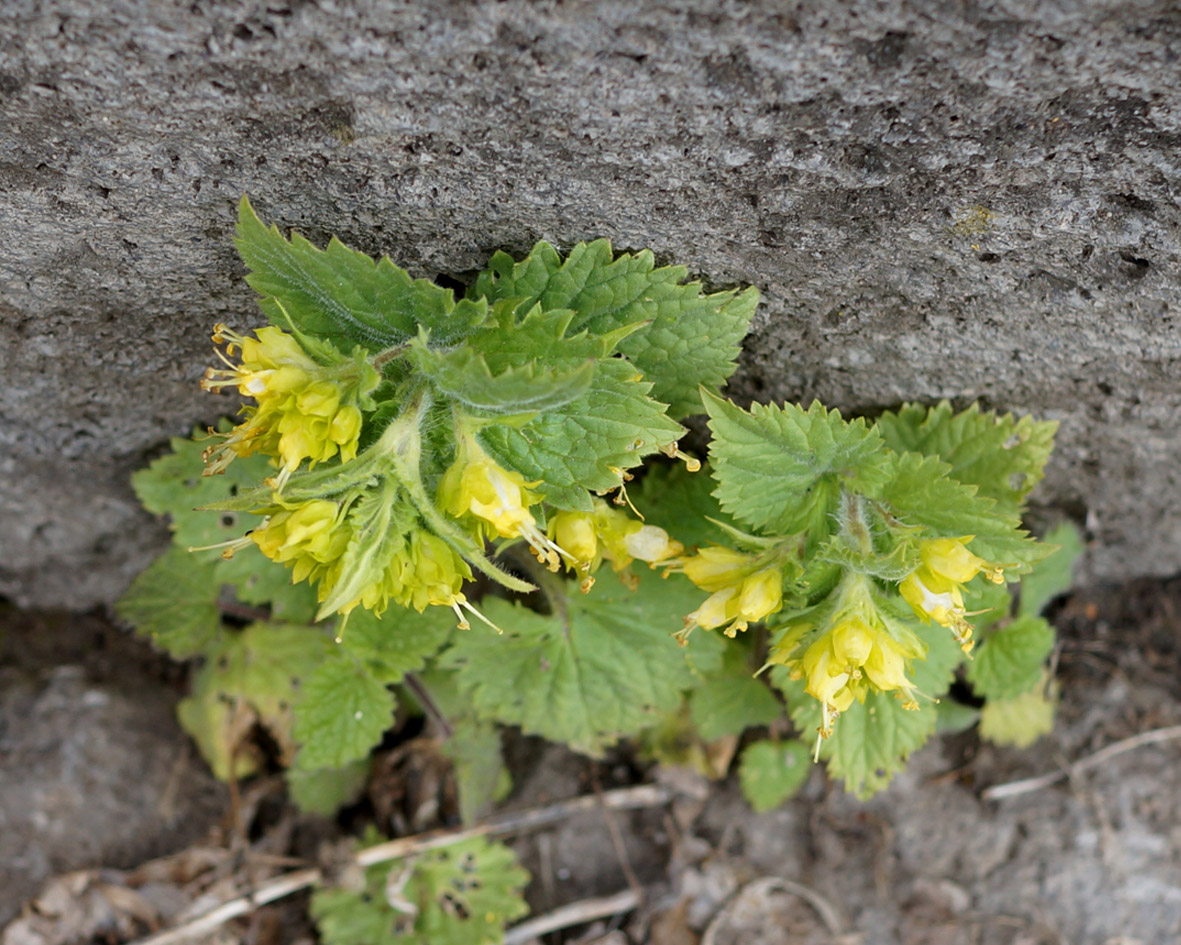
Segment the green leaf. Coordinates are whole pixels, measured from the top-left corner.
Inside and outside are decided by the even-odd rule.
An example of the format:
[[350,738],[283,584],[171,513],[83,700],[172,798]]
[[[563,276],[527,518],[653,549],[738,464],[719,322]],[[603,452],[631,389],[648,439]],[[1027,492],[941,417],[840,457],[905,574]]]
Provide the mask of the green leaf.
[[1046,692],[1044,686],[1008,699],[987,700],[981,711],[980,730],[981,737],[995,744],[1020,748],[1027,748],[1043,736],[1050,733],[1053,728],[1056,700],[1053,692]]
[[305,770],[297,766],[286,769],[285,775],[291,799],[302,812],[316,814],[326,817],[332,816],[342,807],[355,803],[363,793],[369,774],[369,759],[360,759],[340,768],[324,768],[312,770]]
[[780,806],[804,785],[811,770],[811,750],[801,741],[780,742],[767,740],[750,743],[743,751],[739,767],[739,780],[744,797],[756,813],[764,813]]
[[750,413],[721,398],[706,396],[705,401],[714,438],[710,450],[713,473],[718,483],[715,493],[724,509],[740,522],[770,534],[787,534],[814,528],[817,540],[830,528],[828,520],[837,503],[842,489],[873,496],[888,480],[890,455],[878,435],[861,420],[845,421],[836,410],[828,411],[816,401],[808,410],[789,404],[782,406],[753,404]]
[[638,489],[629,490],[632,501],[649,524],[660,526],[688,548],[731,543],[728,535],[715,521],[729,522],[729,518],[722,510],[713,493],[715,484],[706,468],[690,473],[683,463],[672,465],[648,464]]
[[1016,619],[1007,625],[989,633],[976,649],[967,669],[967,676],[977,694],[988,699],[1004,699],[1013,698],[1033,689],[1042,678],[1044,663],[1054,646],[1055,631],[1043,618],[1024,616]]
[[935,457],[923,457],[913,453],[895,455],[893,476],[883,489],[880,498],[905,526],[925,526],[934,536],[947,537],[974,536],[968,549],[988,562],[1003,566],[1007,573],[1024,573],[1036,562],[1048,555],[1052,549],[1036,542],[1021,528],[1017,515],[998,507],[995,500],[976,494],[975,487],[961,484],[951,477],[948,465]]
[[1043,540],[1049,545],[1058,547],[1036,566],[1033,572],[1022,579],[1020,586],[1019,614],[1023,616],[1034,616],[1041,613],[1054,598],[1069,591],[1073,584],[1073,566],[1084,550],[1082,538],[1077,525],[1064,521],[1046,534]]
[[524,299],[528,305],[538,301],[544,309],[570,309],[579,313],[573,327],[600,334],[643,321],[647,326],[622,342],[619,349],[654,384],[653,397],[670,404],[670,415],[676,418],[701,411],[698,384],[715,391],[733,372],[740,342],[745,335],[758,300],[757,290],[704,294],[699,283],[681,284],[688,272],[682,267],[655,268],[653,253],[623,254],[614,259],[608,240],[576,245],[564,262],[549,243],[539,242],[527,258],[517,264],[509,255],[497,252],[469,292],[469,298]]
[[[928,646],[926,660],[912,660],[910,676],[915,686],[926,698],[920,698],[918,710],[906,710],[895,694],[871,692],[863,703],[855,703],[836,722],[832,736],[821,742],[820,757],[826,761],[830,775],[843,779],[847,790],[863,800],[884,788],[904,766],[910,754],[924,744],[935,731],[939,716],[932,700],[941,697],[951,684],[954,670],[963,657],[950,632],[941,626],[914,624],[913,628]],[[776,667],[772,675],[773,681],[786,695],[793,722],[806,737],[813,737],[821,722],[820,704],[804,692],[804,680],[791,680],[782,668]]]
[[[202,507],[219,503],[254,488],[260,481],[275,472],[265,456],[259,455],[236,459],[222,475],[204,476],[201,454],[210,437],[199,431],[195,440],[171,439],[172,452],[157,459],[147,468],[132,474],[132,484],[137,496],[148,511],[160,515],[168,515],[176,544],[183,548],[211,545],[240,537],[262,521],[258,516],[231,512],[211,512]],[[215,552],[208,552],[211,559]]]
[[[273,617],[291,623],[311,623],[318,608],[314,587],[305,582],[293,585],[291,570],[283,565],[267,558],[254,544],[237,550],[231,559],[218,557],[214,566],[217,583],[232,585],[239,601],[245,604],[269,606]],[[217,513],[206,513],[215,519]],[[261,521],[256,519],[249,524],[257,524]]]
[[1035,421],[1029,416],[1016,418],[1011,414],[1000,416],[993,412],[982,412],[976,404],[957,414],[946,400],[933,407],[907,403],[899,411],[883,414],[874,425],[889,447],[899,452],[910,451],[939,457],[951,466],[953,477],[964,484],[977,486],[980,495],[997,500],[1000,507],[1009,512],[1020,512],[1027,495],[1044,476],[1044,468],[1052,450],[1058,422]]
[[694,673],[686,658],[693,648],[681,649],[670,635],[679,630],[694,593],[685,578],[675,575],[666,581],[642,581],[636,593],[602,580],[589,595],[578,594],[573,584],[562,584],[574,592],[570,597],[560,588],[553,593],[554,615],[543,615],[503,601],[485,599],[483,606],[489,619],[505,630],[502,636],[475,628],[456,637],[452,648],[444,653],[443,666],[456,669],[458,681],[476,712],[487,719],[513,725],[595,756],[618,738],[636,733],[653,722],[656,714],[672,710],[680,702],[680,693],[694,684]]
[[377,865],[366,870],[364,890],[318,889],[313,893],[310,909],[324,945],[497,945],[503,940],[505,925],[529,912],[520,894],[529,878],[509,848],[497,842],[476,838],[427,852],[412,860]]
[[302,685],[300,698],[296,706],[294,737],[301,746],[296,762],[303,769],[338,768],[366,756],[393,724],[395,701],[393,693],[365,668],[342,654],[322,663]]
[[471,825],[490,812],[496,802],[504,799],[511,789],[512,781],[503,759],[500,732],[494,725],[466,718],[451,719],[453,733],[442,745],[443,752],[453,762],[461,820],[466,825]]
[[397,683],[408,673],[421,669],[445,644],[455,630],[455,616],[449,608],[431,606],[420,614],[411,609],[391,606],[380,616],[359,607],[350,613],[341,636],[341,649],[362,664],[371,675],[385,684]]
[[743,676],[725,676],[707,680],[690,695],[691,718],[702,739],[712,741],[729,734],[739,734],[749,727],[769,724],[779,718],[782,713],[781,705],[764,683],[748,674]]
[[244,777],[256,771],[265,759],[261,746],[249,740],[255,725],[265,729],[279,753],[279,762],[288,766],[294,758],[295,746],[291,731],[291,707],[295,700],[300,680],[309,676],[332,651],[333,643],[322,633],[312,628],[260,623],[249,626],[240,633],[225,636],[221,644],[206,654],[206,662],[195,677],[191,694],[178,705],[178,716],[182,726],[194,739],[216,776],[224,781]]
[[965,610],[974,615],[970,621],[979,639],[995,624],[1010,618],[1012,607],[1012,595],[1007,584],[995,584],[979,576],[964,586],[963,597]]
[[415,280],[385,257],[377,262],[365,254],[349,249],[334,237],[322,251],[295,232],[288,241],[275,226],[265,227],[244,195],[239,206],[239,221],[235,244],[250,273],[246,280],[263,298],[277,300],[291,321],[291,326],[271,307],[264,307],[274,323],[328,340],[347,353],[359,344],[374,351],[399,345],[417,335],[420,327],[427,329],[437,343],[456,341],[486,317],[486,303],[464,299],[456,303],[453,292],[422,279]]
[[650,385],[637,377],[633,368],[624,360],[610,359],[600,362],[589,391],[559,409],[544,412],[521,427],[490,426],[481,433],[482,444],[499,463],[520,472],[527,480],[541,480],[540,490],[555,507],[591,511],[592,503],[587,491],[606,491],[621,484],[618,471],[639,465],[643,457],[677,440],[684,430],[665,415],[665,406],[649,398]]
[[150,639],[177,659],[184,659],[201,653],[221,636],[221,619],[218,607],[219,586],[213,562],[200,560],[181,549],[172,546],[137,577],[115,607],[118,617],[135,626],[137,633]]

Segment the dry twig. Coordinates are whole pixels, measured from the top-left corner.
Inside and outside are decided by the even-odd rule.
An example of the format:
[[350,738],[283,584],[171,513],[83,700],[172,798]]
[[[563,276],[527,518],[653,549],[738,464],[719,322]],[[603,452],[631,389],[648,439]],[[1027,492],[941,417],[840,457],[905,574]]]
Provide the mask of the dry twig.
[[[362,868],[447,846],[476,837],[500,836],[527,831],[565,819],[575,814],[599,809],[622,810],[660,806],[671,800],[673,795],[669,789],[656,785],[643,785],[558,802],[547,806],[502,814],[471,828],[458,830],[440,830],[394,840],[359,851],[354,858],[354,863]],[[259,907],[314,885],[324,878],[320,869],[308,868],[279,876],[244,895],[228,901],[181,925],[141,940],[135,945],[174,945],[208,933],[231,919],[244,915]],[[614,909],[609,915],[624,909]]]
[[584,900],[567,905],[517,925],[507,931],[504,940],[504,945],[518,945],[552,932],[632,910],[639,905],[640,898],[634,890],[627,889],[608,897]]
[[1101,765],[1112,758],[1144,746],[1181,738],[1181,724],[1147,731],[1111,744],[1058,771],[987,788],[981,793],[984,800],[1003,800],[1039,790]]
[[844,923],[835,906],[815,890],[792,881],[776,877],[764,877],[753,881],[742,887],[717,914],[709,924],[701,939],[700,945],[713,945],[720,930],[724,923],[729,920],[738,903],[744,898],[773,891],[779,891],[798,896],[808,903],[817,913],[830,934],[835,938],[842,935]]

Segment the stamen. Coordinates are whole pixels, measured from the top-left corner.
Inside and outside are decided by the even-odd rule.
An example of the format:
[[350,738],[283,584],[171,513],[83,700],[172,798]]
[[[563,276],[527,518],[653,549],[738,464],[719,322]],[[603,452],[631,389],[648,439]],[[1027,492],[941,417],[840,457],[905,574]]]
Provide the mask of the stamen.
[[679,449],[679,444],[675,442],[662,448],[662,452],[670,458],[682,460],[685,464],[688,471],[692,473],[697,472],[701,469],[701,462],[697,459],[685,453]]

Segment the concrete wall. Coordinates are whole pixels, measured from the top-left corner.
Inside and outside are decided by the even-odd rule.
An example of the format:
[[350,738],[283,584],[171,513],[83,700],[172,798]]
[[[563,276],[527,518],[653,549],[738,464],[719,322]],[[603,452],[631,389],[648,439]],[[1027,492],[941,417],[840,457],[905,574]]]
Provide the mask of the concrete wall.
[[1039,501],[1089,523],[1092,577],[1114,578],[1181,571],[1179,233],[1181,218],[1181,15],[1174,4],[1138,2],[584,2],[130,2],[5,0],[0,18],[0,593],[24,603],[88,604],[112,599],[156,549],[162,532],[137,507],[126,480],[154,449],[228,406],[196,390],[215,320],[250,325],[255,309],[230,240],[237,197],[249,191],[262,216],[323,241],[330,233],[427,276],[470,274],[498,247],[521,253],[539,237],[560,245],[600,236],[682,263],[712,285],[757,284],[766,298],[733,389],[737,396],[820,399],[855,411],[947,397],[1061,419],[1061,444]]

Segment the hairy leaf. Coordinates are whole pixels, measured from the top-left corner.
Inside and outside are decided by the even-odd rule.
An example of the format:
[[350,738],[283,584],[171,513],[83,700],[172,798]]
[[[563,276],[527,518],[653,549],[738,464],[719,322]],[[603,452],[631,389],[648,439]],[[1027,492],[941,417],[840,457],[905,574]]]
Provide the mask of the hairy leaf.
[[650,251],[614,257],[608,240],[576,245],[564,261],[549,243],[539,242],[527,258],[518,263],[505,253],[496,253],[469,293],[469,297],[493,300],[515,298],[538,303],[545,309],[570,309],[579,313],[573,327],[600,334],[642,321],[647,325],[621,343],[620,349],[654,385],[652,396],[670,405],[670,415],[677,418],[700,411],[699,385],[715,390],[734,370],[739,344],[746,333],[759,297],[755,289],[705,294],[698,283],[682,284],[687,272],[683,267],[656,268]]
[[953,477],[964,484],[977,486],[980,495],[997,500],[999,508],[1009,512],[1020,512],[1027,495],[1044,476],[1044,468],[1052,449],[1058,422],[984,412],[975,404],[960,413],[954,413],[949,403],[945,400],[933,408],[909,403],[897,411],[884,414],[874,424],[889,447],[899,452],[909,451],[938,457],[951,465]]
[[1053,599],[1069,591],[1073,584],[1073,566],[1085,549],[1078,527],[1070,522],[1062,522],[1043,537],[1048,546],[1058,546],[1031,573],[1021,580],[1018,614],[1029,616],[1039,615]]
[[119,617],[135,626],[136,631],[167,651],[178,660],[200,654],[219,639],[222,625],[218,605],[219,587],[213,562],[200,560],[174,545],[157,559],[135,579],[115,608]]
[[640,379],[626,360],[610,359],[600,362],[589,391],[562,407],[543,413],[521,427],[491,426],[480,435],[486,448],[501,464],[517,470],[528,480],[540,480],[539,490],[556,507],[591,511],[592,503],[587,491],[604,491],[620,485],[619,471],[639,465],[643,457],[677,440],[683,429],[665,415],[665,407],[649,397],[650,384]]
[[505,630],[502,636],[475,628],[456,637],[452,649],[443,654],[444,665],[457,670],[459,685],[481,717],[514,725],[595,756],[618,738],[635,733],[654,721],[655,714],[676,708],[682,691],[694,683],[693,671],[671,634],[681,628],[685,601],[692,592],[686,580],[675,575],[667,581],[643,580],[635,593],[602,580],[589,595],[556,593],[553,615],[543,615],[496,599],[483,602],[488,617]]
[[351,611],[342,633],[340,645],[343,651],[362,664],[372,676],[386,684],[398,683],[405,674],[421,669],[430,657],[434,656],[449,639],[455,628],[455,616],[448,608],[432,606],[420,613],[408,608],[392,606],[379,616],[361,607]]
[[360,759],[340,768],[325,768],[306,770],[296,766],[286,770],[285,777],[291,799],[302,812],[331,817],[342,807],[356,802],[364,791],[369,772],[369,759]]
[[301,747],[296,762],[303,769],[338,768],[366,756],[393,724],[395,701],[393,693],[365,668],[343,654],[338,653],[323,662],[303,683],[295,711],[294,737]]
[[464,824],[471,825],[490,812],[495,803],[505,798],[511,788],[512,781],[503,759],[500,732],[494,725],[465,717],[452,720],[452,735],[443,743],[442,750],[453,763],[461,819]]
[[291,731],[291,709],[301,679],[307,678],[332,650],[331,640],[312,628],[260,623],[251,625],[238,634],[226,636],[221,644],[206,653],[206,662],[196,676],[191,694],[177,706],[181,726],[193,737],[216,776],[223,780],[245,777],[257,770],[264,759],[261,747],[249,739],[256,725],[266,730],[272,743],[279,749],[279,762],[288,766],[296,753]]
[[705,397],[714,439],[709,450],[717,484],[716,495],[724,509],[741,523],[770,534],[789,534],[812,527],[817,541],[830,526],[827,519],[835,508],[842,488],[871,496],[878,493],[889,477],[890,455],[879,436],[861,420],[844,421],[836,410],[829,411],[816,402],[807,410],[789,404],[782,407],[753,404],[750,413],[719,397]]
[[762,813],[779,807],[802,787],[811,771],[811,749],[801,741],[781,741],[763,740],[749,744],[742,753],[738,774],[743,795],[756,813]]
[[350,249],[333,237],[323,251],[295,232],[288,241],[275,226],[265,227],[244,195],[240,203],[236,247],[251,272],[246,281],[264,298],[277,300],[291,322],[290,326],[269,307],[267,313],[276,324],[328,340],[347,353],[359,344],[375,351],[403,344],[425,327],[439,344],[459,339],[486,316],[486,304],[480,300],[455,300],[452,292],[424,279],[415,280],[385,257],[377,262],[365,254]]
[[781,705],[764,683],[748,674],[742,675],[729,675],[708,679],[690,695],[691,718],[701,738],[710,741],[732,734],[739,734],[749,727],[770,724],[782,715]]
[[1044,558],[1052,549],[1036,542],[1021,528],[1017,515],[999,508],[994,500],[977,494],[974,487],[961,484],[951,477],[948,465],[935,457],[922,457],[912,452],[896,456],[894,474],[881,493],[880,498],[904,525],[927,527],[934,537],[955,537],[974,536],[969,546],[972,552],[989,562],[1002,566],[1010,574],[1027,572],[1032,564]]
[[1055,637],[1054,629],[1041,617],[1022,616],[1001,628],[991,631],[974,651],[974,658],[968,665],[967,676],[977,694],[987,699],[1010,699],[1030,691],[1038,685],[1043,675],[1043,664],[1053,648]]

